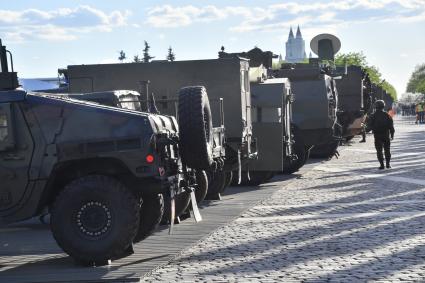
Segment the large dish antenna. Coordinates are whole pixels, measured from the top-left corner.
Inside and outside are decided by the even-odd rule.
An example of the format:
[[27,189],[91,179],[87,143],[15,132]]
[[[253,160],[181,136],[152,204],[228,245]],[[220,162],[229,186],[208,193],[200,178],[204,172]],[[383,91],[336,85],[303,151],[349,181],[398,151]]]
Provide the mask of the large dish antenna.
[[320,34],[316,36],[311,40],[310,45],[311,50],[318,56],[320,60],[334,60],[334,55],[340,50],[341,46],[341,41],[335,36],[331,34],[329,34],[323,33],[325,34]]

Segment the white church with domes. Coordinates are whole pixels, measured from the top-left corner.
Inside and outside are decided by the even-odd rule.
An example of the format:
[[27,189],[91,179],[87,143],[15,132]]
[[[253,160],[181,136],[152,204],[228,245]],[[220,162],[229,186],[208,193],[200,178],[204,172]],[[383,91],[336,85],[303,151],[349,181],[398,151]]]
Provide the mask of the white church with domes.
[[297,28],[296,36],[294,37],[293,31],[291,26],[287,42],[286,43],[286,50],[285,61],[288,63],[296,63],[303,62],[307,57],[306,58],[305,46],[305,42],[302,36],[299,26]]

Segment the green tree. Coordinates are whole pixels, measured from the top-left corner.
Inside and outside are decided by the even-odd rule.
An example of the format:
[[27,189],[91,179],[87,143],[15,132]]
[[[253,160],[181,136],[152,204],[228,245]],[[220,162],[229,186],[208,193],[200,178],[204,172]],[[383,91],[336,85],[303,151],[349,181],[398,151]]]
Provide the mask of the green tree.
[[173,51],[171,45],[168,49],[168,53],[166,59],[167,60],[172,62],[175,61],[175,53]]
[[352,65],[364,67],[367,66],[366,56],[361,52],[351,52],[346,54],[342,53],[336,55],[335,59],[335,63],[336,65],[340,65],[342,66],[346,64],[348,65]]
[[335,59],[335,63],[337,66],[352,65],[359,66],[363,68],[368,75],[372,83],[381,86],[395,101],[397,98],[397,93],[394,87],[388,82],[383,79],[382,75],[377,67],[369,64],[367,61],[366,56],[361,52],[352,52],[348,53],[343,53],[336,55]]
[[417,85],[416,92],[418,92],[424,94],[425,94],[425,80],[423,80]]
[[126,55],[124,51],[122,49],[119,53],[119,55],[118,59],[121,63],[126,59]]
[[136,63],[140,63],[141,61],[140,57],[138,56],[140,55],[135,55],[133,58],[133,62]]
[[425,93],[424,89],[425,85],[425,63],[419,65],[415,67],[415,69],[412,74],[407,85],[406,91],[414,93],[417,92]]
[[151,62],[149,61],[155,57],[151,56],[150,56],[149,52],[150,48],[150,46],[147,41],[144,41],[144,44],[145,48],[143,50],[143,62],[146,63]]

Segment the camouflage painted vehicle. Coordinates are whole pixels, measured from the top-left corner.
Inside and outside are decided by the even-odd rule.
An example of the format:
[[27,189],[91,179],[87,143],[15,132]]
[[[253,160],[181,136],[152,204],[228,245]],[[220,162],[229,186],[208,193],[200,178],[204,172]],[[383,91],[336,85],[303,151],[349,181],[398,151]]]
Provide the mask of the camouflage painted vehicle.
[[[212,167],[207,170],[210,177],[209,192],[209,198],[218,198],[231,178],[231,172],[240,168],[242,164],[256,157],[255,145],[252,139],[251,106],[250,88],[248,75],[249,67],[248,60],[237,58],[226,59],[179,61],[172,62],[156,61],[148,63],[103,64],[97,65],[82,65],[68,66],[69,92],[73,93],[106,91],[116,89],[126,89],[138,91],[145,97],[151,96],[145,90],[145,84],[149,80],[149,90],[155,94],[158,109],[160,113],[165,113],[169,115],[176,115],[175,103],[177,90],[186,85],[203,86],[208,93],[211,103],[211,111],[214,128],[220,131],[225,131],[225,156],[213,163]],[[225,119],[223,127],[223,115]],[[216,144],[220,140],[214,140]]]
[[[194,157],[185,155],[185,148],[194,144],[185,145],[182,136],[198,132],[209,136],[211,121],[202,117],[190,117],[196,124],[189,124],[188,128],[179,130],[176,119],[168,116],[116,108],[49,95],[27,93],[18,87],[17,74],[9,71],[5,47],[0,44],[0,200],[0,223],[7,224],[40,215],[47,208],[51,214],[51,227],[53,235],[60,247],[79,262],[90,265],[99,264],[124,256],[132,252],[132,244],[145,238],[158,224],[164,212],[163,194],[168,195],[172,203],[176,195],[190,193],[193,207],[196,213],[196,203],[194,189],[196,177],[187,167],[182,158],[189,160]],[[190,108],[196,113],[201,113],[204,106],[192,100],[180,101],[181,109]],[[203,144],[195,145],[204,149],[208,147],[204,137]],[[204,162],[211,162],[202,156],[196,156]]]

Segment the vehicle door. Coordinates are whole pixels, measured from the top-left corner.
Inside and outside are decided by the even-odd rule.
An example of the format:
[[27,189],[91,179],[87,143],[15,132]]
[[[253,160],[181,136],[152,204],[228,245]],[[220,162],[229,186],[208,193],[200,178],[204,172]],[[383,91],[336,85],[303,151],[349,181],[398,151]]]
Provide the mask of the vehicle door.
[[21,201],[28,187],[29,181],[29,169],[32,157],[34,145],[26,122],[19,106],[19,102],[10,102],[4,103],[0,102],[0,214],[10,209]]

